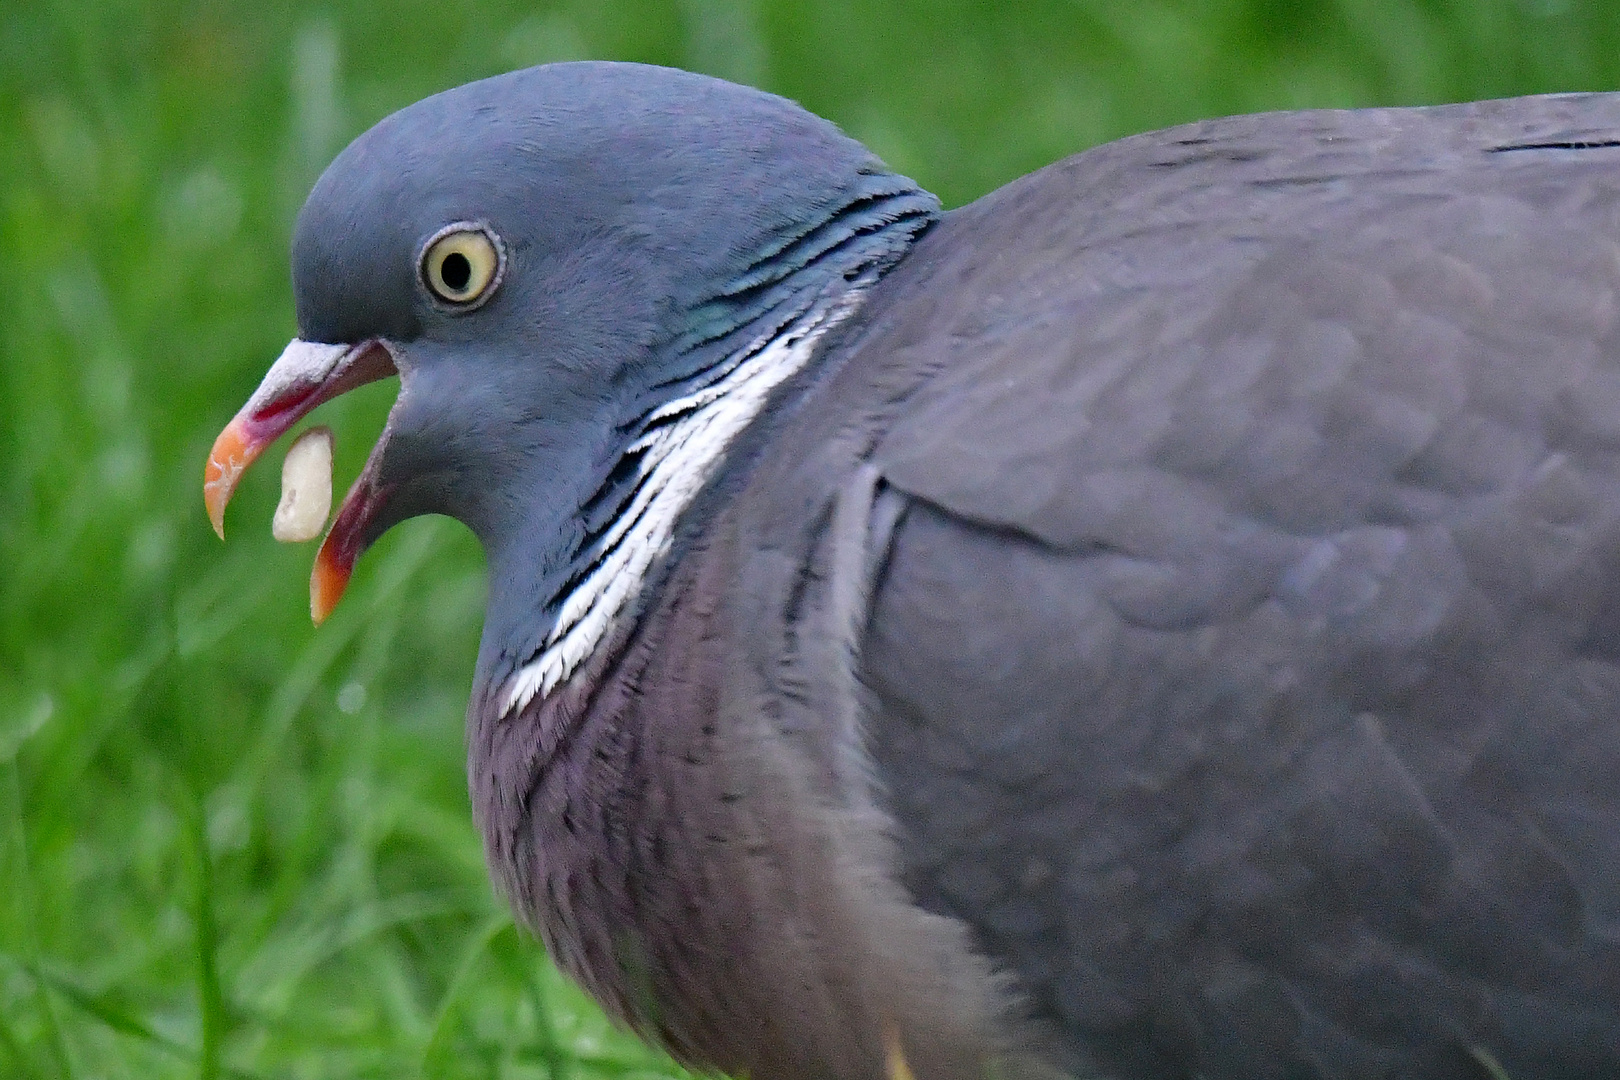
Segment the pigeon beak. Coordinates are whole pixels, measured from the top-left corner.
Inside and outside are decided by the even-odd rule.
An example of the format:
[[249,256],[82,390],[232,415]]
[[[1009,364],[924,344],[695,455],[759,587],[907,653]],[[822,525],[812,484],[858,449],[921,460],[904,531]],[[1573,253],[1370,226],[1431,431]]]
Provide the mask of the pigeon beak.
[[366,531],[389,494],[389,489],[377,482],[377,475],[389,435],[389,429],[386,425],[364,467],[345,497],[317,555],[311,576],[311,616],[315,626],[323,623],[342,597],[356,561],[366,546]]
[[[205,465],[204,500],[213,529],[222,539],[225,510],[242,474],[269,445],[320,404],[355,388],[398,372],[388,344],[376,338],[353,345],[316,343],[294,338],[271,367],[255,392],[217,438]],[[382,446],[380,442],[344,503],[318,555],[312,583],[312,614],[317,624],[328,615],[340,597],[360,548],[359,535],[382,500],[373,482]]]

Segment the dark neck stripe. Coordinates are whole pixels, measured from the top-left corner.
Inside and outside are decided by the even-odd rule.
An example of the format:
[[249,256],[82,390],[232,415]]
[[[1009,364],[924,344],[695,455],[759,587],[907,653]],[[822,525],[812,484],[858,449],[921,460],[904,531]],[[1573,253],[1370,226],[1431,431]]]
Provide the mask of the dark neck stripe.
[[580,530],[567,569],[546,605],[547,637],[534,643],[508,683],[507,709],[518,708],[565,681],[638,605],[644,591],[656,585],[658,567],[667,556],[679,517],[720,469],[729,445],[768,404],[778,387],[813,365],[817,340],[853,312],[864,294],[939,216],[938,201],[901,178],[874,174],[840,210],[758,261],[702,307],[710,330],[690,332],[674,344],[702,357],[686,377],[666,383],[620,430],[622,449],[593,496],[579,509]]
[[[832,280],[842,277],[849,281],[872,268],[882,274],[938,216],[937,200],[912,186],[902,191],[858,191],[850,202],[782,247],[761,254],[745,271],[729,280],[709,299],[696,306],[688,317],[688,328],[669,346],[674,354],[694,353],[724,341],[723,355],[734,354],[740,341],[769,336],[801,315]],[[887,177],[894,182],[910,183],[898,177]]]
[[708,320],[713,330],[705,336],[692,331],[670,346],[679,351],[713,353],[693,374],[658,384],[634,417],[618,428],[625,448],[579,513],[584,527],[571,556],[573,566],[553,602],[559,604],[597,560],[600,541],[641,483],[637,446],[653,429],[677,418],[658,414],[670,401],[688,398],[720,380],[767,345],[824,296],[857,279],[881,277],[939,216],[939,201],[906,179],[891,174],[868,174],[852,200],[818,225],[800,232],[796,239],[774,247],[726,287],[733,294],[728,304],[719,298],[702,305],[715,310]]

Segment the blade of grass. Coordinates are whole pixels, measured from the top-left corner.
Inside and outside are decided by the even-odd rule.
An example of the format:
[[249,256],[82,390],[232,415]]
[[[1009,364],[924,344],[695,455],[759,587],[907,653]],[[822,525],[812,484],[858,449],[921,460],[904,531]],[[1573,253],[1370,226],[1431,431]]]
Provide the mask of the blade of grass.
[[30,976],[38,1009],[45,1027],[47,1043],[62,1080],[72,1080],[75,1074],[64,1037],[46,987],[40,976],[37,963],[38,954],[37,917],[21,796],[21,784],[17,763],[14,756],[7,767],[8,802],[11,820],[11,842],[16,852],[17,866],[14,883],[14,901],[19,908],[24,952],[23,966]]
[[253,994],[240,989],[234,1000],[255,999],[254,1006],[262,1010],[267,1000],[289,998],[313,971],[355,946],[400,927],[448,916],[475,916],[490,907],[481,897],[471,897],[458,890],[453,892],[421,892],[371,902],[345,916],[338,924],[322,929],[301,924],[270,938],[258,954],[237,970],[237,987],[255,987]]
[[199,1080],[218,1080],[220,1072],[220,1044],[226,1030],[227,1020],[218,967],[218,929],[214,909],[212,860],[208,842],[206,812],[201,795],[193,790],[186,816],[193,852],[194,888],[194,920],[201,1035],[198,1069]]
[[546,972],[539,964],[531,964],[530,976],[526,982],[536,1014],[536,1023],[539,1035],[538,1053],[545,1062],[549,1080],[567,1080],[571,1072],[571,1061],[563,1052],[552,1014],[549,991],[545,984]]
[[6,1018],[4,1012],[0,1012],[0,1045],[15,1064],[20,1076],[28,1080],[41,1080],[41,1076],[28,1056]]
[[41,969],[37,971],[39,978],[68,1003],[93,1017],[110,1029],[120,1034],[138,1039],[188,1058],[196,1058],[195,1050],[178,1041],[155,1030],[141,1020],[71,981],[60,974]]
[[232,781],[250,792],[259,788],[300,710],[304,708],[325,675],[358,637],[383,637],[375,634],[378,619],[400,619],[398,596],[423,566],[427,565],[441,536],[440,530],[415,530],[408,543],[401,546],[377,577],[367,603],[341,604],[318,634],[311,635],[304,650],[291,670],[280,680],[252,746],[243,756]]
[[[157,1049],[188,1061],[200,1061],[201,1056],[197,1049],[158,1031],[137,1017],[82,987],[60,974],[41,969],[37,975],[57,994],[69,1003],[119,1034],[144,1042]],[[261,1080],[259,1074],[236,1068],[222,1067],[224,1075],[244,1080]]]
[[470,975],[480,959],[498,935],[514,926],[510,913],[501,912],[493,915],[470,935],[454,974],[442,995],[433,1025],[420,1057],[418,1075],[427,1078],[429,1065],[435,1057],[448,1025],[448,1020],[469,980]]
[[1511,1080],[1509,1073],[1484,1046],[1471,1046],[1468,1051],[1470,1055],[1482,1068],[1492,1080]]

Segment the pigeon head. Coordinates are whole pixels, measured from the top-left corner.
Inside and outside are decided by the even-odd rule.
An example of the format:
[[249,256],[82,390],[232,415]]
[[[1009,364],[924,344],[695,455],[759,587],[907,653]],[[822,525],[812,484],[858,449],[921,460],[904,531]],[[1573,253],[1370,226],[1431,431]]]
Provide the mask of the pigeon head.
[[[658,508],[660,494],[686,492],[710,476],[729,436],[696,418],[721,398],[759,409],[775,379],[804,364],[818,330],[849,308],[848,298],[902,253],[938,211],[933,198],[887,170],[862,146],[786,99],[687,72],[620,63],[553,64],[484,80],[428,98],[383,120],[344,149],[317,182],[297,220],[291,258],[299,333],[221,435],[210,455],[204,485],[210,517],[223,536],[223,512],[240,474],[272,442],[322,401],[396,372],[400,393],[367,464],[345,498],[315,561],[311,610],[318,623],[336,605],[358,556],[391,525],[419,513],[445,514],[464,522],[481,538],[495,579],[482,661],[520,663],[591,613],[599,624],[625,605],[625,570],[633,580],[668,546],[669,529],[634,538],[628,526]],[[686,504],[666,496],[661,512],[666,519]]]

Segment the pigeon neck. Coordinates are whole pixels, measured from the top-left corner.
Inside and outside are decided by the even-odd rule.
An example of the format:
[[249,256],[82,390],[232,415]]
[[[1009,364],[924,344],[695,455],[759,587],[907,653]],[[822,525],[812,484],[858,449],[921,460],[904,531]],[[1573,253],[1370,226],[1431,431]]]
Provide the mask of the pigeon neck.
[[[550,600],[544,635],[516,654],[529,658],[512,671],[497,694],[502,715],[519,709],[566,681],[637,607],[674,545],[681,516],[719,471],[734,440],[769,406],[779,389],[815,365],[819,340],[856,312],[867,290],[906,253],[912,243],[938,216],[938,201],[900,176],[866,175],[856,197],[800,234],[774,246],[690,313],[685,330],[670,344],[679,378],[666,381],[621,429],[627,435],[618,461],[579,513],[581,528],[567,574]],[[491,567],[503,577],[524,569]]]

